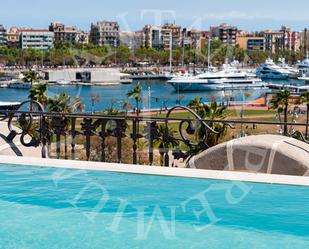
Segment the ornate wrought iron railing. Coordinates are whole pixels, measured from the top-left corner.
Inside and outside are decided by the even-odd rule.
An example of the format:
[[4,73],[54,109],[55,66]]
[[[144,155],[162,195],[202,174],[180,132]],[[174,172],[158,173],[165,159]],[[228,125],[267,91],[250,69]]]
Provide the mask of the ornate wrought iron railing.
[[[300,123],[283,123],[263,121],[231,120],[204,120],[196,113],[187,107],[177,106],[168,111],[166,117],[151,117],[124,115],[120,116],[100,115],[82,113],[76,114],[44,112],[44,107],[37,102],[28,101],[21,104],[18,110],[0,111],[1,121],[7,121],[9,132],[6,136],[7,142],[12,142],[18,138],[24,147],[41,147],[42,158],[51,157],[76,160],[92,160],[108,162],[126,163],[171,166],[175,160],[185,161],[197,154],[221,142],[243,135],[242,129],[250,130],[251,134],[268,133],[279,134],[282,126],[289,126],[289,133],[284,135],[295,137],[307,143],[304,131],[308,124]],[[190,113],[190,118],[176,118],[171,115],[175,112],[181,110]],[[263,129],[256,132],[259,124]],[[276,127],[272,131],[266,127]]]

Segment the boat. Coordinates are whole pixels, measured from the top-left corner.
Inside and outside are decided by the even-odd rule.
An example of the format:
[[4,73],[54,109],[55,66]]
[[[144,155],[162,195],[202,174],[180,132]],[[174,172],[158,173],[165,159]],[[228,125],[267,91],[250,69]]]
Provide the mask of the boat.
[[120,83],[125,85],[126,84],[132,84],[133,82],[133,80],[129,77],[132,75],[124,73],[120,73]]
[[61,79],[57,81],[56,84],[61,85],[68,85],[72,84],[72,82],[64,79]]
[[267,86],[261,79],[257,78],[255,74],[240,70],[235,67],[235,64],[223,64],[223,70],[217,72],[207,71],[206,73],[200,74],[196,76],[188,76],[176,77],[167,82],[174,87],[176,91],[220,91],[226,89],[238,89],[259,88]]
[[296,68],[292,67],[286,63],[286,62],[285,58],[279,58],[279,61],[278,66],[290,72],[290,76],[288,77],[296,79],[299,77],[300,71]]
[[26,82],[16,81],[18,82],[13,82],[9,84],[8,83],[8,88],[17,89],[31,89],[31,84]]
[[257,70],[256,72],[257,76],[261,78],[262,79],[288,79],[291,75],[292,73],[288,70],[281,67],[275,64],[273,60],[270,58],[268,58]]
[[21,103],[19,102],[6,102],[0,101],[0,111],[9,110],[16,110],[20,107]]
[[301,76],[305,77],[309,76],[309,56],[307,52],[307,57],[301,62],[297,64],[297,67]]

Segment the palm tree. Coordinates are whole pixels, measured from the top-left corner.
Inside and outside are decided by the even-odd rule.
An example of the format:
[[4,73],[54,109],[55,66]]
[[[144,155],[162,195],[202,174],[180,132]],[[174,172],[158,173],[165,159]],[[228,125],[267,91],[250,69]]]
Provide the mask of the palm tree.
[[227,129],[225,124],[223,123],[215,123],[211,121],[216,120],[222,119],[222,120],[226,118],[226,112],[227,108],[226,107],[222,105],[218,105],[217,102],[213,102],[209,104],[206,104],[202,102],[202,98],[194,98],[188,105],[188,107],[195,111],[202,119],[208,120],[208,122],[206,121],[207,125],[211,128],[217,132],[217,134],[212,132],[209,132],[206,127],[202,126],[199,129],[197,134],[199,138],[204,140],[210,148],[211,147],[217,145],[219,141],[225,134]]
[[[176,132],[176,131],[169,127],[167,129],[165,125],[161,125],[156,127],[157,131],[156,130],[157,135],[155,139],[154,140],[154,145],[159,149],[160,159],[160,165],[163,166],[164,166],[164,156],[167,148],[168,149],[172,149],[178,146],[179,146],[179,142],[175,139],[174,139]],[[168,134],[166,142],[164,139],[166,133]]]
[[287,124],[288,120],[288,115],[289,101],[291,97],[291,92],[287,89],[280,91],[277,93],[276,97],[273,98],[270,103],[271,103],[271,107],[272,109],[276,109],[278,110],[279,118],[282,111],[284,114],[284,135],[287,136],[288,134],[288,128]]
[[138,117],[139,115],[139,103],[141,100],[142,87],[141,87],[139,83],[131,90],[131,91],[127,93],[127,97],[130,98],[134,98],[136,103],[136,113]]
[[33,85],[33,84],[39,80],[39,74],[33,70],[29,70],[29,71],[25,73],[24,78],[25,82],[30,83],[31,85],[31,89]]
[[82,111],[84,108],[84,106],[80,98],[74,98],[70,97],[67,93],[63,93],[61,94],[56,96],[52,99],[49,100],[49,110],[50,112],[67,113],[73,113],[78,110],[78,111]]
[[92,106],[92,114],[96,113],[95,112],[95,103],[99,103],[100,101],[100,96],[95,93],[92,93],[90,94]]
[[126,115],[128,114],[129,110],[132,106],[129,100],[128,99],[124,101],[122,107],[125,111]]
[[33,86],[30,91],[29,98],[30,100],[39,102],[41,104],[45,107],[48,104],[49,100],[48,96],[47,95],[47,90],[48,84],[46,83],[41,83],[36,86]]
[[[52,112],[67,114],[68,113],[73,113],[78,110],[83,112],[84,106],[82,102],[81,102],[80,98],[74,98],[70,97],[67,93],[63,93],[61,94],[56,96],[52,99],[49,100],[49,111]],[[57,117],[52,120],[56,122],[59,121],[63,123],[64,124],[64,128],[63,133],[64,131],[65,152],[65,156],[67,156],[68,146],[67,136],[67,132],[69,129],[71,121],[70,119],[66,117],[62,118],[63,117]],[[61,144],[60,143],[60,137],[57,138],[57,143]]]
[[308,139],[308,134],[309,136],[308,132],[309,116],[309,93],[308,91],[302,94],[300,99],[300,103],[305,104],[307,109],[306,112],[307,112],[306,117],[306,125],[307,123],[306,130],[306,139]]

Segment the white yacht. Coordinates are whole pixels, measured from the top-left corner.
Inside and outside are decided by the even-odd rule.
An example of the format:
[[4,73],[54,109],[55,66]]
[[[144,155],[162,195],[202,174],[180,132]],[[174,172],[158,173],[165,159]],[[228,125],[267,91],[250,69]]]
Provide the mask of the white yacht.
[[223,70],[217,72],[213,72],[209,71],[203,74],[200,74],[196,76],[190,76],[176,77],[169,81],[168,82],[178,91],[220,91],[224,89],[239,89],[258,88],[266,86],[261,79],[257,78],[255,74],[239,70],[234,65],[228,64],[224,64]]
[[8,84],[8,88],[17,89],[31,89],[31,84],[27,82],[19,81],[18,81]]
[[290,71],[279,66],[275,64],[273,60],[269,58],[257,69],[257,76],[263,79],[287,79],[290,77],[291,73]]
[[301,76],[309,76],[309,58],[308,53],[306,58],[307,59],[305,59],[301,62],[298,64],[297,63],[297,67]]
[[298,69],[287,64],[285,58],[279,58],[279,61],[278,66],[290,72],[290,76],[288,77],[292,78],[296,78],[299,77],[299,71]]

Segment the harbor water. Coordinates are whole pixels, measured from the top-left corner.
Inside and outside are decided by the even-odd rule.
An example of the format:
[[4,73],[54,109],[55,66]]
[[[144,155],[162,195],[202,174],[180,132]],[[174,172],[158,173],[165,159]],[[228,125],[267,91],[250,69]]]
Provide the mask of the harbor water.
[[[97,101],[94,102],[94,108],[96,112],[101,112],[109,108],[113,107],[117,109],[122,109],[124,103],[127,98],[127,93],[139,82],[142,87],[142,102],[140,106],[142,110],[158,110],[172,107],[179,104],[182,105],[186,105],[194,98],[199,97],[203,98],[204,103],[212,101],[223,102],[231,101],[240,102],[244,101],[249,102],[263,97],[268,90],[266,89],[253,89],[237,90],[215,91],[193,92],[178,92],[170,85],[166,81],[160,80],[147,80],[145,81],[134,81],[132,85],[85,86],[75,85],[68,85],[64,86],[58,85],[50,85],[48,89],[48,95],[51,97],[64,92],[68,93],[71,97],[79,97],[85,105],[85,111],[89,112],[92,111],[92,99],[94,96],[98,96]],[[21,102],[27,100],[30,91],[26,89],[18,89],[2,88],[0,91],[0,101],[16,102]],[[271,83],[284,84],[296,84],[300,85],[304,82],[296,80],[282,81],[277,82],[272,80]],[[135,106],[134,99],[131,99],[132,108]]]

